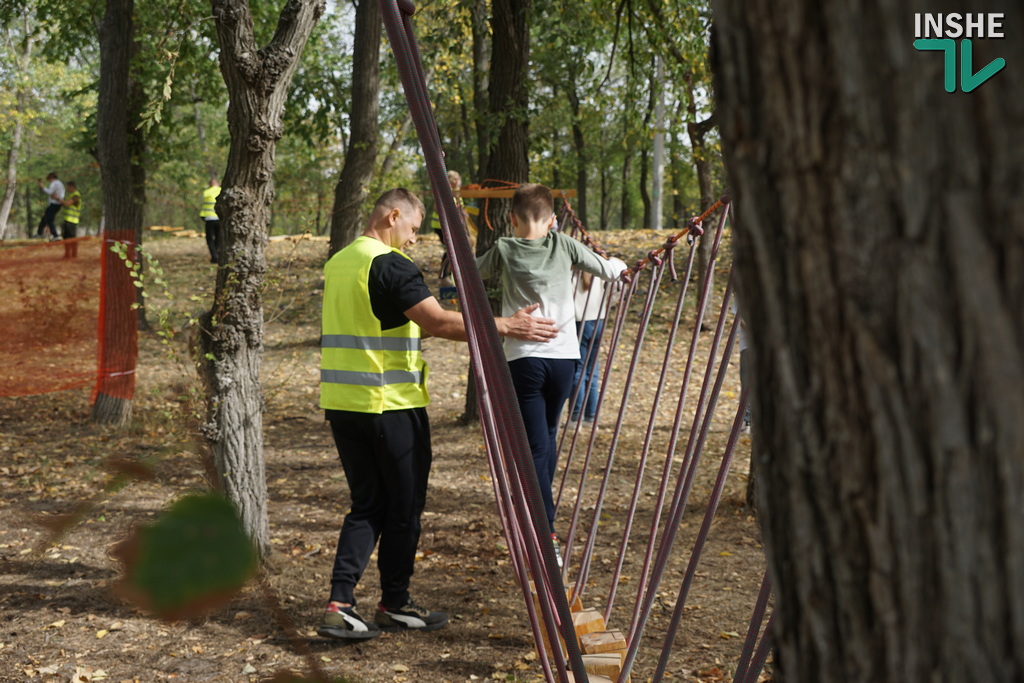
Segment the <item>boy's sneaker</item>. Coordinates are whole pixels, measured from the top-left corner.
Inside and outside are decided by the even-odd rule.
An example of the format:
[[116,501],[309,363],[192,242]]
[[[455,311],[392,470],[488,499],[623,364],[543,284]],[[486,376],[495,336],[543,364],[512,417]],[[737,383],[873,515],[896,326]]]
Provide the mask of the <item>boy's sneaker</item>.
[[317,632],[321,637],[330,638],[356,640],[367,640],[379,636],[381,632],[377,625],[362,618],[353,607],[340,607],[332,603],[328,605],[323,617],[323,621]]
[[431,611],[416,604],[411,600],[399,608],[389,608],[380,604],[374,618],[375,623],[384,631],[412,630],[429,631],[439,629],[448,623],[449,617],[446,613]]

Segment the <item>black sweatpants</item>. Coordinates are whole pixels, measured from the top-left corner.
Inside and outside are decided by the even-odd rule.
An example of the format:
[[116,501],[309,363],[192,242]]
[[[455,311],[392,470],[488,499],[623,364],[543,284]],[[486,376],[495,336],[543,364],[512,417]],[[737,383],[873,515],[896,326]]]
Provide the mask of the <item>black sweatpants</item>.
[[409,586],[421,529],[420,520],[424,508],[432,455],[428,417],[425,407],[373,414],[344,411],[328,411],[328,419],[351,492],[352,505],[342,524],[331,582],[330,601],[355,604],[354,589],[360,579],[379,540],[378,565],[382,593],[380,602],[388,607],[401,607],[409,601]]

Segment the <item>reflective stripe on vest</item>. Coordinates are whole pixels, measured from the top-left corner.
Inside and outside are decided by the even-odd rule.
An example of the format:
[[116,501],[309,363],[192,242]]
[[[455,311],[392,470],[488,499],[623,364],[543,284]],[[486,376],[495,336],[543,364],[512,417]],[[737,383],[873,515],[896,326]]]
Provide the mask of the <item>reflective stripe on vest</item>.
[[324,267],[325,277],[321,345],[321,408],[370,413],[427,406],[430,401],[426,387],[428,368],[421,355],[420,329],[412,320],[397,328],[382,330],[380,321],[373,313],[369,290],[370,267],[375,258],[393,251],[407,258],[401,251],[392,249],[376,239],[360,236],[350,245],[333,256]]
[[368,351],[380,350],[389,351],[421,351],[420,338],[399,338],[346,335],[335,334],[333,335],[322,335],[321,342],[321,348],[335,348],[356,349]]
[[200,213],[200,217],[204,218],[217,219],[218,216],[215,210],[215,206],[216,200],[221,191],[221,186],[210,186],[203,191],[203,203]]
[[[80,192],[76,190],[68,198],[72,203],[64,207],[64,220],[69,223],[78,224],[80,219],[81,206],[81,196]],[[73,201],[77,198],[78,200],[77,207]]]
[[371,387],[405,383],[421,383],[422,374],[418,372],[411,372],[400,370],[393,370],[377,373],[321,369],[321,381],[325,383],[342,384]]

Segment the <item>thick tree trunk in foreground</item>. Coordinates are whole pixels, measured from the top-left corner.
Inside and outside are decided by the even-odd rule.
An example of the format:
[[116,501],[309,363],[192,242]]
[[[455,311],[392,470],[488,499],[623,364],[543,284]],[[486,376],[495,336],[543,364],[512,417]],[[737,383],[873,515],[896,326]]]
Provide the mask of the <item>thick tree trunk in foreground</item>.
[[1024,169],[1024,17],[1010,0],[940,6],[962,12],[1003,12],[1005,40],[974,39],[973,74],[1000,56],[1007,67],[973,92],[945,93],[942,53],[914,50],[914,13],[942,10],[921,0],[871,6],[851,0],[716,0],[716,88],[724,147],[737,213],[736,260],[756,371],[755,436],[766,450],[758,468],[758,500],[777,601],[777,680],[852,683],[1024,681],[1024,195],[1020,192]]
[[[135,200],[130,133],[130,65],[134,41],[132,24],[134,0],[108,0],[99,35],[101,57],[97,125],[97,154],[103,178],[103,205],[106,221],[102,236],[108,248],[113,242],[126,243],[128,259],[134,259],[138,228],[142,221],[142,205]],[[100,341],[100,376],[93,396],[92,419],[97,423],[123,426],[130,421],[135,382],[135,365],[137,345],[137,312],[132,307],[136,290],[128,269],[119,256],[103,248],[103,337]]]
[[262,288],[266,266],[264,247],[274,191],[275,148],[282,134],[281,121],[289,85],[310,32],[324,9],[324,0],[291,0],[284,6],[272,43],[261,48],[255,42],[248,0],[212,0],[220,49],[220,67],[229,91],[228,123],[231,140],[228,162],[216,208],[221,220],[222,242],[213,309],[203,317],[201,372],[208,387],[208,417],[203,431],[210,444],[223,491],[234,504],[250,537],[264,556],[270,551],[262,430],[263,397],[259,378],[263,333]]
[[378,116],[379,110],[379,52],[382,24],[379,0],[359,0],[356,12],[351,95],[351,117],[350,140],[340,178],[335,188],[331,225],[329,254],[332,255],[352,242],[362,231],[365,217],[363,207],[369,195],[370,186],[376,166],[379,132]]

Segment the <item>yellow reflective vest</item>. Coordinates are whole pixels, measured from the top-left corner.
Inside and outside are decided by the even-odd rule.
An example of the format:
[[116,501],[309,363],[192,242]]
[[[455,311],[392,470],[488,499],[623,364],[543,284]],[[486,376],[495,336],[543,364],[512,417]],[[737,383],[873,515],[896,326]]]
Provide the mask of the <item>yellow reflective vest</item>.
[[203,202],[199,217],[206,219],[217,219],[218,216],[215,210],[215,206],[216,200],[221,191],[221,187],[219,185],[207,187],[203,192]]
[[335,254],[324,267],[325,281],[322,314],[321,363],[321,408],[378,414],[385,411],[423,407],[430,403],[426,385],[428,369],[421,355],[421,334],[419,326],[411,321],[397,328],[382,330],[380,321],[373,312],[367,283],[373,258],[393,251],[409,259],[404,253],[370,237],[360,236],[352,244]]
[[[81,201],[81,193],[76,190],[68,198],[71,203],[64,207],[64,220],[69,223],[78,224],[80,220],[80,215],[82,206]],[[77,198],[77,205],[75,199]]]

